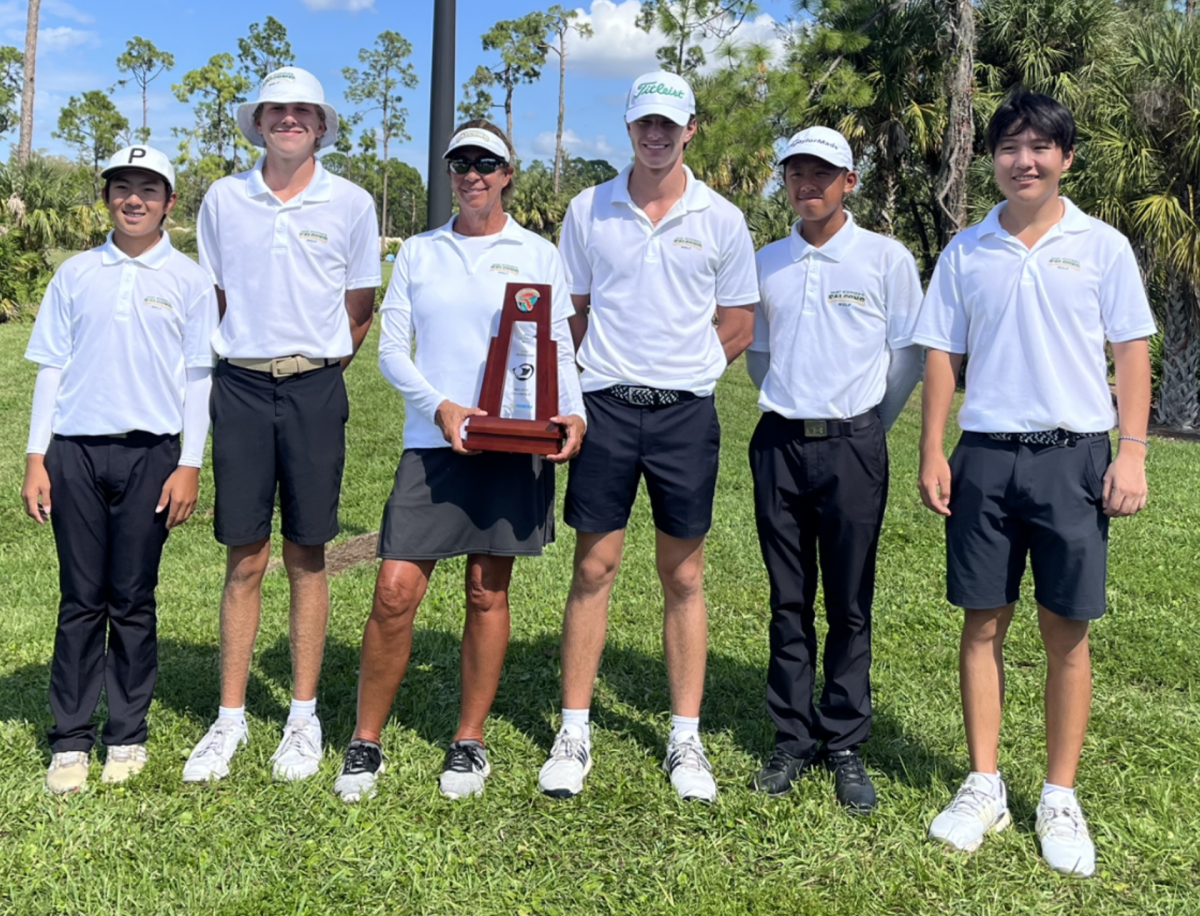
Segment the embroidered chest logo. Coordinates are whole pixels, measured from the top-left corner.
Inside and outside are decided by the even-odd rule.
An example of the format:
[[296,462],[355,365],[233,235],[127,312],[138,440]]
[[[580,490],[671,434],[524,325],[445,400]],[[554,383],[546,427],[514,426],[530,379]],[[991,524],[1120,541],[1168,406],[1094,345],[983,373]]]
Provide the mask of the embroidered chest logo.
[[174,307],[170,302],[160,297],[152,296],[147,296],[144,300],[145,305],[158,309],[174,312]]
[[1054,257],[1049,259],[1048,266],[1062,270],[1066,270],[1081,271],[1081,264],[1078,260],[1062,257]]
[[829,293],[827,300],[828,304],[835,305],[840,307],[865,306],[867,303],[867,298],[865,294],[859,291],[845,290],[836,290]]
[[329,244],[329,236],[325,233],[313,230],[301,230],[298,237],[301,241],[325,244]]
[[539,291],[531,288],[525,288],[518,291],[515,296],[517,306],[518,310],[525,313],[532,312],[540,297]]
[[703,245],[701,241],[689,237],[679,236],[674,238],[673,243],[673,247],[680,247],[698,251],[703,250]]
[[521,272],[518,267],[513,265],[498,262],[490,265],[490,271],[510,275],[517,275]]

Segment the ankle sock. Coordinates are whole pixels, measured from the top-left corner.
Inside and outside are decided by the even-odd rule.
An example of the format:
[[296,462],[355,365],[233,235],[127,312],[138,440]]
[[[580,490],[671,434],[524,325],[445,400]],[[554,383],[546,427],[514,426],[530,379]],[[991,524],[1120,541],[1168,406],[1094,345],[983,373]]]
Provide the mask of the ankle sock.
[[690,734],[695,734],[698,738],[699,730],[699,717],[689,717],[673,715],[669,740],[674,741],[678,739],[681,735]]
[[992,797],[1000,797],[1002,790],[1002,779],[999,772],[991,773],[984,773],[976,771],[972,771],[969,775],[985,782]]
[[1057,796],[1053,800],[1054,806],[1059,807],[1063,801],[1069,800],[1072,803],[1077,803],[1075,789],[1052,784],[1048,782],[1044,782],[1041,798],[1041,803],[1046,804],[1051,804],[1050,796]]
[[289,717],[302,717],[312,719],[316,719],[316,708],[317,702],[315,698],[307,701],[303,701],[293,698],[291,702],[291,707],[289,713]]
[[590,726],[589,721],[590,713],[590,709],[586,708],[582,709],[570,709],[562,708],[562,724],[564,727],[569,725],[582,730],[584,740],[590,742]]
[[238,721],[243,728],[246,728],[245,709],[244,705],[240,707],[227,707],[219,706],[218,713],[218,718],[234,719]]

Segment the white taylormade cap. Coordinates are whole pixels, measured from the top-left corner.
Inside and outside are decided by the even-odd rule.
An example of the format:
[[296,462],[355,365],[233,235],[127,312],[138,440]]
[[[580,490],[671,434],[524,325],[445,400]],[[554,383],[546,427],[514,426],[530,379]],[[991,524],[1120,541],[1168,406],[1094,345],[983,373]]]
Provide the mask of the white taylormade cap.
[[679,75],[662,71],[656,71],[644,75],[635,80],[629,92],[625,119],[628,124],[640,118],[653,115],[663,116],[682,126],[686,126],[695,112],[695,96],[688,82]]
[[102,178],[107,178],[119,171],[127,169],[136,169],[151,172],[164,178],[173,190],[176,182],[174,169],[169,159],[164,153],[144,145],[135,145],[119,150],[100,174]]
[[780,165],[793,156],[805,154],[813,156],[840,168],[854,171],[854,161],[852,152],[847,140],[840,132],[827,127],[815,126],[803,130],[795,134],[789,141],[779,160]]
[[280,102],[287,103],[306,103],[319,106],[325,113],[326,132],[319,142],[319,147],[330,147],[334,145],[337,136],[339,121],[336,110],[325,102],[325,96],[322,86],[313,74],[300,68],[288,66],[278,69],[267,75],[260,86],[258,99],[241,104],[237,111],[237,122],[244,136],[256,147],[263,148],[266,142],[254,123],[254,112],[260,104]]
[[443,158],[448,159],[455,150],[468,147],[476,147],[484,149],[507,162],[510,158],[510,153],[504,140],[493,132],[480,128],[474,127],[461,130],[452,137]]

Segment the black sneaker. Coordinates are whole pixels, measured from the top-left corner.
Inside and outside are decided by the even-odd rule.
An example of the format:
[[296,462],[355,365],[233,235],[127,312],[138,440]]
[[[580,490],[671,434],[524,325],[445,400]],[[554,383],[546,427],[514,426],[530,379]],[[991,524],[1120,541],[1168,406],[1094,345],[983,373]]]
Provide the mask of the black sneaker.
[[785,795],[791,790],[793,782],[799,778],[813,763],[813,757],[796,757],[777,747],[767,762],[752,779],[749,787],[754,791],[764,793],[771,797],[779,797]]
[[839,803],[845,807],[850,813],[863,814],[871,812],[877,804],[876,791],[856,750],[842,750],[840,751],[827,751],[823,756],[825,765],[834,775],[836,796]]
[[451,744],[447,751],[439,784],[441,794],[449,798],[454,799],[483,794],[484,783],[490,772],[486,750],[481,742],[470,739],[465,739]]
[[334,791],[344,801],[350,803],[375,797],[375,785],[379,776],[385,771],[381,747],[371,742],[356,739],[351,741],[345,753],[342,771],[335,782]]

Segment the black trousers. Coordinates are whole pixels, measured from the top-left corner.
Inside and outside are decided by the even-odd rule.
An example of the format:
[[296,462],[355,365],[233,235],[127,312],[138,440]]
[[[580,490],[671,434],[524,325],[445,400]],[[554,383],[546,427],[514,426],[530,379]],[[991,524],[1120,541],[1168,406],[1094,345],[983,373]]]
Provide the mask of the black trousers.
[[[871,719],[871,610],[874,592],[876,555],[887,495],[888,465],[885,431],[874,412],[859,419],[852,437],[806,438],[803,421],[791,421],[771,412],[764,414],[750,442],[750,460],[754,483],[756,520],[761,550],[769,577],[771,614],[767,706],[776,727],[776,746],[795,756],[813,756],[822,742],[829,751],[855,748],[869,738]],[[818,709],[813,706],[817,649],[814,607],[819,569],[824,591],[828,628],[823,657],[824,685]]]
[[97,728],[90,722],[104,687],[110,713],[101,738],[107,746],[145,743],[147,735],[146,718],[157,676],[156,614],[155,592],[162,549],[167,537],[166,512],[155,512],[164,483],[177,466],[180,455],[179,437],[133,432],[124,437],[55,436],[45,458],[51,485],[52,521],[58,557],[61,598],[52,664],[49,698],[55,721],[48,735],[52,752],[89,751],[95,742]]

